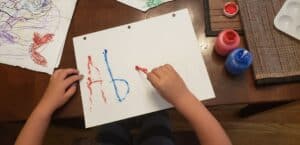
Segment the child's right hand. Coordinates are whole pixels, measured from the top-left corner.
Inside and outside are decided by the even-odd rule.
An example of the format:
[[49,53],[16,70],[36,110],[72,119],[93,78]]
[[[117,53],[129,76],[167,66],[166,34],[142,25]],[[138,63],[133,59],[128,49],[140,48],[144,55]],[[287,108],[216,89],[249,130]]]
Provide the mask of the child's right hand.
[[161,66],[152,70],[151,72],[147,74],[147,78],[151,83],[165,99],[171,103],[171,104],[176,105],[183,97],[192,96],[190,91],[189,91],[181,77],[179,75],[171,65],[167,64],[162,66]]

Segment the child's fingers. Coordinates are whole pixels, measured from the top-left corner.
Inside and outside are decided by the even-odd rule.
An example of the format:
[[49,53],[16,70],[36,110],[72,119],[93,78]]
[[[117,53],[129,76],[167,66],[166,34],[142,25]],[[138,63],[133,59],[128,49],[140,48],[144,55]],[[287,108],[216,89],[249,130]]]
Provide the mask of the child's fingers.
[[64,84],[65,87],[67,87],[76,82],[77,81],[81,80],[83,77],[83,75],[74,75],[72,76],[71,76],[65,79]]
[[159,78],[160,78],[162,73],[160,69],[161,68],[155,68],[150,72],[153,73]]
[[63,70],[59,69],[57,70],[55,70],[53,74],[53,75],[57,75],[61,73],[60,72]]
[[77,84],[73,84],[71,87],[70,86],[66,92],[65,91],[64,97],[68,98],[72,96],[73,96],[76,91],[77,88]]
[[148,73],[147,76],[147,78],[154,87],[157,88],[159,85],[158,86],[159,82],[159,78],[153,73]]
[[170,64],[166,64],[164,65],[166,68],[167,69],[170,71],[174,70],[173,69],[173,68]]
[[65,69],[61,72],[60,77],[60,78],[64,79],[68,76],[74,74],[78,74],[78,70],[71,68],[67,69]]
[[167,74],[169,71],[169,69],[168,69],[166,64],[160,67],[161,72],[164,72],[162,73]]

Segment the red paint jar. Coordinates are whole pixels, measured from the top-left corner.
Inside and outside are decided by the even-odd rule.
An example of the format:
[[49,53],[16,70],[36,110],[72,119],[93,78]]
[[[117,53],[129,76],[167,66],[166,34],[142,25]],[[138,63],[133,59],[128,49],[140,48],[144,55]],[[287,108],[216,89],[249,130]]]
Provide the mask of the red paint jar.
[[215,46],[215,50],[219,55],[224,56],[228,55],[230,52],[239,47],[240,43],[240,38],[239,34],[235,31],[231,29],[227,29],[225,30],[224,30],[220,33],[219,34],[216,41]]

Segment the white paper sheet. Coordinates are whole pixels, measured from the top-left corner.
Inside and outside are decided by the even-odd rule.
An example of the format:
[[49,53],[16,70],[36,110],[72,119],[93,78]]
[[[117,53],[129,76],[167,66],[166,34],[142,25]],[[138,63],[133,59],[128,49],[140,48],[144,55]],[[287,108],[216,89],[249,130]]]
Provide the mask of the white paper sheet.
[[0,3],[0,63],[23,67],[28,69],[52,74],[55,67],[59,65],[60,60],[66,37],[72,16],[76,4],[76,0],[37,0],[37,1],[21,0],[17,1],[3,0]]
[[173,0],[116,0],[122,3],[137,9],[145,12],[146,11],[150,9],[158,6],[162,4]]
[[147,80],[145,75],[135,70],[136,65],[147,67],[149,69],[168,63],[174,66],[177,71],[183,78],[190,90],[197,96],[199,100],[204,100],[216,97],[215,96],[201,53],[188,11],[183,10],[142,21],[77,37],[73,39],[75,51],[77,66],[80,72],[84,77],[80,83],[80,87],[84,113],[85,125],[87,128],[112,122],[164,109],[172,107],[167,102],[163,100]]

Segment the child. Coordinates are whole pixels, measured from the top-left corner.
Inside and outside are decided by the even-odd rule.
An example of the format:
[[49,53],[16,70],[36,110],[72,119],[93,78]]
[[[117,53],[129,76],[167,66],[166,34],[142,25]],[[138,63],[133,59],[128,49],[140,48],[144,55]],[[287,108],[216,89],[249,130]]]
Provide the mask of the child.
[[[147,74],[147,78],[162,96],[168,101],[175,106],[175,107],[191,124],[195,131],[198,138],[202,145],[231,145],[231,142],[218,122],[200,101],[198,101],[194,95],[190,92],[181,78],[171,65],[167,64],[154,69],[149,73]],[[44,95],[39,103],[30,116],[15,143],[15,145],[42,145],[43,138],[51,119],[53,112],[58,108],[64,105],[71,97],[75,92],[77,88],[77,83],[75,83],[84,77],[75,69],[62,69],[56,71],[51,78],[49,85]],[[171,144],[170,142],[160,142],[160,145]]]

